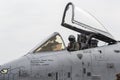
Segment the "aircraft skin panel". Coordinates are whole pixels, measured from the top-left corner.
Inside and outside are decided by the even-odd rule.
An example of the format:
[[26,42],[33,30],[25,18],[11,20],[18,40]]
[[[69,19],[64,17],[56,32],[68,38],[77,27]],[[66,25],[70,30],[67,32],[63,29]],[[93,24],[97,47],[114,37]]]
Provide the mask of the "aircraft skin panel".
[[[29,74],[30,76],[29,72],[30,74],[30,66],[28,65],[30,65],[29,61],[25,55],[24,57],[23,57],[19,59],[8,63],[1,66],[0,69],[0,70],[4,70],[1,72],[4,72],[0,74],[0,80],[17,80],[15,79],[20,80],[25,80],[30,79]],[[21,75],[21,79],[20,77]],[[6,70],[8,71],[5,71]]]
[[[120,50],[120,46],[119,48],[117,43],[116,45],[112,45],[108,47],[109,46],[102,48],[103,47],[96,49],[94,50],[96,51],[93,51],[92,59],[93,63],[92,62],[93,66],[93,71],[94,75],[101,76],[101,80],[109,80],[107,79],[111,80],[115,79],[114,80],[116,79],[116,74],[118,74],[120,70],[120,69],[118,67],[120,66],[120,62],[116,59],[120,59],[119,56],[120,58],[120,54],[117,54],[113,51],[117,49],[118,50]],[[115,70],[118,69],[119,69],[119,70]]]
[[[120,73],[120,63],[119,58],[120,60],[120,43],[112,45],[100,47],[77,51],[71,52],[65,51],[67,50],[55,52],[47,53],[46,51],[43,56],[43,54],[29,54],[17,60],[1,66],[0,69],[1,71],[3,68],[3,74],[0,74],[0,80],[111,80],[116,79],[116,74]],[[7,74],[6,72],[5,74],[7,68],[8,70]]]

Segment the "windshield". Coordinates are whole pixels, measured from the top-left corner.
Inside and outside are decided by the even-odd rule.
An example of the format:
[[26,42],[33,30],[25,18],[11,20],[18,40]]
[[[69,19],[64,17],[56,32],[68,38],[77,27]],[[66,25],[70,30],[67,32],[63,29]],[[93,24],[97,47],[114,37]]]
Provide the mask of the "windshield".
[[55,35],[51,37],[44,43],[33,52],[36,53],[49,51],[59,51],[65,49],[64,43],[60,35],[58,34]]

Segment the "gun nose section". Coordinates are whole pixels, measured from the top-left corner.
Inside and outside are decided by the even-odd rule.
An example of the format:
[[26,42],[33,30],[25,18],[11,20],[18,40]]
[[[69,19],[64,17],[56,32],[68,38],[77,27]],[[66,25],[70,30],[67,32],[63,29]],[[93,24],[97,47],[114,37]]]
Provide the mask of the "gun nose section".
[[0,65],[0,80],[8,80],[7,78],[8,72],[8,68],[7,70],[4,66]]
[[0,80],[3,80],[2,73],[1,75],[2,66],[0,64]]

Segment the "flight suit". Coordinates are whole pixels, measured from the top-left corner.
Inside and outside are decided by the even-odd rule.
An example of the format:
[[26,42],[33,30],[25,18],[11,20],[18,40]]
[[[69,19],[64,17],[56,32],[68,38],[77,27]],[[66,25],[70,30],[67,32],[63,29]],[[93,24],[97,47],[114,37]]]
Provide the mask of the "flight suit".
[[75,51],[79,50],[79,44],[76,42],[70,42],[68,45],[67,50],[70,51]]

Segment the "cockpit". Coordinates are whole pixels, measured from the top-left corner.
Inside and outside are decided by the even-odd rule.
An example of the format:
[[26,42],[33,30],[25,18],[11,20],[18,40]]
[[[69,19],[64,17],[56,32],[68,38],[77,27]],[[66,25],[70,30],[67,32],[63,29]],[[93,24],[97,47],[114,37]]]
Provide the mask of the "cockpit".
[[[69,50],[67,51],[72,51],[81,50],[85,49],[98,47],[98,41],[102,41],[108,44],[108,45],[113,44],[115,44],[117,42],[109,32],[106,31],[108,30],[101,30],[101,28],[105,27],[92,15],[82,10],[77,7],[75,7],[72,3],[68,3],[66,6],[64,11],[61,25],[64,27],[74,31],[78,33],[79,33],[75,39],[72,35],[71,37],[70,42],[67,47],[66,49],[65,45],[65,44],[62,38],[59,33],[56,33],[56,32],[52,35],[46,40],[36,47],[32,52],[35,53],[43,52],[54,51],[60,51],[65,49]],[[99,26],[100,28],[100,29],[98,28]],[[75,49],[72,49],[73,48]]]
[[[54,33],[45,40],[34,49],[33,50],[32,52],[34,53],[47,52],[61,51],[67,49],[69,51],[74,51],[81,50],[89,48],[97,47],[97,41],[95,40],[89,40],[92,42],[87,43],[87,36],[83,35],[85,36],[81,35],[78,35],[77,40],[75,36],[74,38],[74,36],[67,39],[73,42],[69,42],[71,43],[66,46],[68,47],[66,47],[64,42],[60,34],[56,32]],[[76,46],[77,44],[77,48]]]

